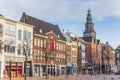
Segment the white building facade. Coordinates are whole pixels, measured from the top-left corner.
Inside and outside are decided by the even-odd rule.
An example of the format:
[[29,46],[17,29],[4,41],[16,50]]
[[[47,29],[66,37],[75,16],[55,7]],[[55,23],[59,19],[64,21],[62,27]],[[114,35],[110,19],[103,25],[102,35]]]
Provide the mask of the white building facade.
[[11,77],[19,77],[23,76],[24,72],[24,67],[25,55],[23,53],[23,46],[25,42],[26,44],[25,40],[25,37],[27,37],[30,44],[30,48],[31,48],[29,52],[26,52],[30,54],[28,59],[29,63],[27,63],[30,70],[30,65],[32,65],[32,51],[33,35],[33,28],[34,26],[26,24],[19,22],[0,16],[0,39],[1,43],[0,41],[1,46],[0,49],[1,50],[0,55],[0,76],[1,78],[6,77],[10,77],[11,74]]

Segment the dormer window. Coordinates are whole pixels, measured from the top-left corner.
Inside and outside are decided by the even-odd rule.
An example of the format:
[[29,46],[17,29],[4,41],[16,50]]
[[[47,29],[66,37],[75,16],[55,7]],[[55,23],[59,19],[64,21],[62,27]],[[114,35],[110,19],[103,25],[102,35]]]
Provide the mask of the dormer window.
[[60,35],[58,35],[58,38],[60,38]]
[[51,36],[51,39],[53,39],[53,36]]
[[40,29],[40,33],[42,33],[42,29]]

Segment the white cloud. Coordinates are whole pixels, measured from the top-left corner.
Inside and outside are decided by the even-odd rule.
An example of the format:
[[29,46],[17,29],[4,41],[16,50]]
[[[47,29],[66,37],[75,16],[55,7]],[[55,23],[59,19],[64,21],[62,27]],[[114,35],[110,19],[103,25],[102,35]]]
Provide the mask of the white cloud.
[[[1,1],[0,5],[1,9],[0,10],[6,15],[14,17],[14,15],[19,14],[24,11],[31,15],[43,18],[46,18],[54,21],[55,20],[61,21],[64,20],[62,21],[73,20],[80,20],[80,19],[84,20],[86,16],[86,12],[88,8],[91,8],[92,10],[92,14],[94,19],[97,20],[102,20],[106,17],[113,16],[113,17],[118,16],[120,16],[120,0],[6,0],[8,1],[5,0]],[[5,13],[6,12],[8,13]]]
[[[61,25],[63,25],[62,28],[66,29],[70,28],[69,29],[77,34],[79,34],[79,32],[82,36],[82,32],[81,29],[82,29],[82,31],[84,27],[82,24],[82,27],[80,26],[82,21],[85,21],[87,12],[88,7],[89,8],[91,8],[92,12],[92,16],[94,21],[103,21],[108,17],[120,17],[120,0],[2,0],[0,3],[0,13],[4,15],[5,17],[17,20],[19,20],[19,19],[24,11],[28,14],[37,18],[48,21],[49,22],[56,22],[56,24]],[[113,46],[114,45],[119,43],[114,43],[115,41],[113,42]],[[103,36],[102,39],[105,39]],[[73,22],[77,22],[77,24],[75,23]],[[73,21],[72,23],[70,22]]]

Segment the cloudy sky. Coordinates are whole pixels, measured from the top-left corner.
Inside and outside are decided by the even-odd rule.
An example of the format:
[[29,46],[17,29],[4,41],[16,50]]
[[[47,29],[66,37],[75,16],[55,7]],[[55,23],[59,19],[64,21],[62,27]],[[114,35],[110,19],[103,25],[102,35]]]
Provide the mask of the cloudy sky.
[[97,33],[97,38],[99,39],[104,43],[108,41],[111,46],[112,44],[113,48],[116,48],[120,43],[120,5],[120,0],[1,0],[0,5],[0,12],[4,17],[9,18],[15,20],[19,20],[23,12],[26,12],[26,14],[30,15],[45,21],[49,22],[53,24],[58,24],[61,30],[63,29],[67,30],[68,28],[69,30],[70,31],[74,33],[78,35],[76,36],[83,36],[83,33],[85,26],[84,27],[87,12],[88,8],[90,8],[92,12],[92,15],[95,29]]

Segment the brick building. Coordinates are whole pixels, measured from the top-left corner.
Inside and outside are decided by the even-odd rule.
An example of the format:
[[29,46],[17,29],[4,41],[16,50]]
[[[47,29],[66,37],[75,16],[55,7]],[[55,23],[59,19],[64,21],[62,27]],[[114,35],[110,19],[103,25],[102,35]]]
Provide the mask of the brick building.
[[120,73],[120,44],[115,50],[115,58],[116,67],[115,70],[116,68],[115,72],[117,73]]
[[78,63],[77,61],[78,65],[78,73],[80,73],[84,74],[88,72],[87,69],[87,65],[86,62],[87,64],[86,59],[85,47],[87,43],[88,42],[86,42],[82,39],[81,38],[77,38],[78,46]]
[[66,53],[67,53],[67,59],[68,57],[67,62],[67,74],[76,74],[77,72],[77,66],[78,68],[77,64],[77,60],[78,56],[77,58],[78,52],[78,47],[76,46],[78,46],[77,42],[77,38],[75,34],[71,32],[68,31],[68,29],[66,33],[64,30],[63,35],[64,35],[66,39],[66,43],[67,49],[68,49]]
[[87,42],[86,48],[85,52],[86,50],[86,59],[88,66],[88,72],[91,74],[96,73],[98,73],[96,74],[101,73],[101,64],[102,66],[101,52],[102,48],[101,50],[101,44],[100,40],[96,39],[96,33],[94,29],[94,23],[92,22],[92,18],[90,9],[89,8],[86,20],[85,29],[84,33],[83,31],[83,37],[81,38]]
[[[62,75],[66,73],[65,70],[66,72],[66,57],[65,59],[66,55],[66,44],[65,39],[60,30],[58,26],[59,25],[55,25],[41,20],[25,14],[24,12],[20,21],[25,23],[30,24],[35,26],[34,31],[34,50],[33,57],[34,67],[33,65],[34,69],[34,75],[37,76],[44,76],[45,74],[54,75]],[[46,64],[47,66],[47,74],[46,71]]]
[[106,44],[102,43],[102,73],[105,74],[110,74],[110,72],[114,72],[115,68],[115,51],[108,43],[107,41]]

